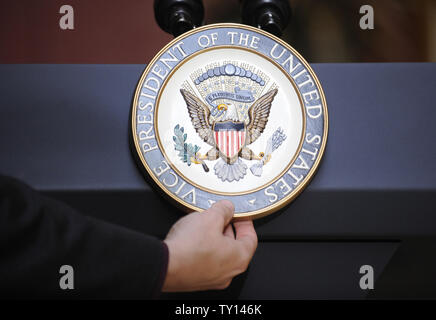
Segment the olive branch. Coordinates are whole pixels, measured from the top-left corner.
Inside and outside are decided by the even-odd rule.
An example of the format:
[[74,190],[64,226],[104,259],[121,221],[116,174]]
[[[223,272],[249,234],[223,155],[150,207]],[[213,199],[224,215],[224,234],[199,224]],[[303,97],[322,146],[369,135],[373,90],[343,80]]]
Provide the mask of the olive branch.
[[187,135],[188,134],[184,133],[184,128],[179,126],[179,124],[177,124],[174,129],[174,134],[173,138],[175,145],[175,149],[176,151],[177,149],[179,158],[185,163],[187,163],[189,167],[192,163],[191,158],[196,158],[196,153],[200,150],[199,146],[186,143]]
[[194,163],[201,164],[205,172],[209,172],[209,169],[205,162],[197,157],[197,153],[200,149],[199,146],[186,143],[187,135],[184,131],[184,128],[179,126],[179,124],[177,124],[174,129],[174,134],[173,139],[175,144],[175,148],[178,152],[179,157],[182,161],[190,166],[194,159]]

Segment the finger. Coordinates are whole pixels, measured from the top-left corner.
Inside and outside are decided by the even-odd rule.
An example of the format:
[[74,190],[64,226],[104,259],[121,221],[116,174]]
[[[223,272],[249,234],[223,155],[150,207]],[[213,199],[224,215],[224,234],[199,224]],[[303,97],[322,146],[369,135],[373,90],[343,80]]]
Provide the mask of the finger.
[[224,235],[231,238],[231,239],[235,239],[235,237],[232,225],[230,224],[228,224],[224,231]]
[[227,289],[230,285],[232,281],[232,278],[229,279],[217,285],[216,289],[220,290]]
[[234,222],[234,226],[236,234],[236,240],[240,243],[242,247],[249,255],[250,259],[253,255],[257,247],[258,240],[256,232],[252,220],[246,221],[240,221]]
[[233,217],[234,211],[234,207],[232,202],[227,200],[222,200],[220,201],[215,203],[211,206],[212,207],[205,212],[207,212],[211,215],[216,217],[217,221],[217,226],[223,230],[230,222]]

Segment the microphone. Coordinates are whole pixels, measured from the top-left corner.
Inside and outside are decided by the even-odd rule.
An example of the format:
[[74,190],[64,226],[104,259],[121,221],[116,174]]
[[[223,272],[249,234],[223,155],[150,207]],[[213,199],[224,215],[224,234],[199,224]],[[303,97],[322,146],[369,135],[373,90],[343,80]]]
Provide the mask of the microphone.
[[204,8],[202,0],[154,0],[154,8],[155,18],[160,28],[166,32],[171,34],[176,37],[186,32],[203,24],[204,14]]
[[259,28],[280,37],[288,24],[292,13],[288,0],[241,0],[242,10],[242,23],[250,25]]

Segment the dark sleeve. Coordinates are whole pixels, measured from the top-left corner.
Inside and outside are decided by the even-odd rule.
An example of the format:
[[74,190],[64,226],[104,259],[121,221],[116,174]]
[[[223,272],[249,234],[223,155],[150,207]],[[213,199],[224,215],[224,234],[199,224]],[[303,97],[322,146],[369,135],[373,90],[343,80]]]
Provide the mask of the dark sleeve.
[[[167,270],[168,250],[163,241],[119,226],[113,225],[84,216],[66,205],[44,196],[16,180],[0,175],[0,297],[6,298],[155,298],[160,293]],[[74,271],[74,290],[61,290],[59,284],[61,276],[59,268],[63,265],[71,265]]]

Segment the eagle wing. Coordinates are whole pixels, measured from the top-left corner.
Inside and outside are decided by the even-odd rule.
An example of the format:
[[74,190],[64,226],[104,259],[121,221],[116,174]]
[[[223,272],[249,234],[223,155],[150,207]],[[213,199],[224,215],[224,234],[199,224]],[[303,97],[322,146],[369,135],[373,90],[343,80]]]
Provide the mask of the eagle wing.
[[263,132],[267,123],[272,103],[272,102],[278,91],[278,89],[273,89],[268,92],[262,96],[252,105],[248,111],[249,123],[247,127],[246,140],[246,145],[253,143]]
[[202,140],[212,146],[215,146],[215,144],[212,127],[209,122],[210,111],[208,107],[201,100],[191,93],[186,90],[180,89],[181,93],[187,105],[187,108],[193,125],[197,133],[198,133]]

